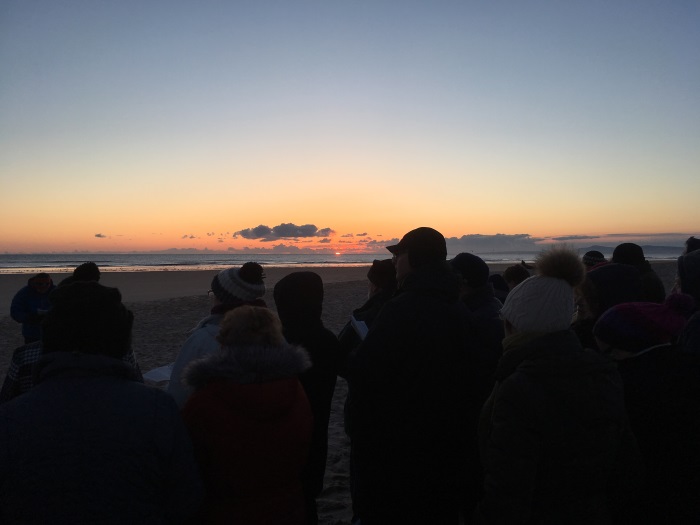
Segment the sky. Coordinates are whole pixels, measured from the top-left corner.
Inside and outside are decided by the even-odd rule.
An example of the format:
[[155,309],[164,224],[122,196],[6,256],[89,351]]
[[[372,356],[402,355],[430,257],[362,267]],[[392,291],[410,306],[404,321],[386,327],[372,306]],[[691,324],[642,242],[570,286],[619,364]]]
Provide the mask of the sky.
[[349,0],[306,1],[4,0],[0,4],[0,252],[141,251],[173,249],[377,252],[415,227],[431,226],[463,248],[518,249],[558,242],[612,245],[628,240],[642,244],[681,246],[688,236],[700,234],[700,7],[698,0],[477,1]]

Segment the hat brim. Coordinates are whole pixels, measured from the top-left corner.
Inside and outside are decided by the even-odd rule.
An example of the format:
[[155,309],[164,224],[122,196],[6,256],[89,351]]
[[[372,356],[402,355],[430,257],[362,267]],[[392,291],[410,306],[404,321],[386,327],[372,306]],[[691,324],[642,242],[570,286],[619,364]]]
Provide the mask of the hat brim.
[[391,253],[395,255],[397,255],[402,251],[401,248],[400,244],[395,245],[387,246],[386,249]]

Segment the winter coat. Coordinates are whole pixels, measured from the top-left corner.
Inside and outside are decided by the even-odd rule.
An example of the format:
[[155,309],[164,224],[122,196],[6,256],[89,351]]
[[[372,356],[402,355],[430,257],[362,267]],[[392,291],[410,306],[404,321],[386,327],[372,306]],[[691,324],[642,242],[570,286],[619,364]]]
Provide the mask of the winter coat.
[[[361,307],[354,310],[352,314],[356,320],[364,322],[370,328],[383,306],[394,294],[396,290],[381,290],[366,301]],[[338,334],[338,338],[340,345],[340,351],[341,365],[339,371],[339,375],[344,378],[346,377],[347,360],[349,355],[358,348],[362,341],[349,320]]]
[[500,311],[503,305],[495,296],[493,286],[489,283],[483,286],[472,290],[469,294],[465,295],[462,299],[469,313],[470,323],[473,327],[475,335],[482,350],[483,361],[478,367],[483,382],[484,400],[488,397],[493,387],[495,371],[502,354],[502,341],[505,336],[503,322],[500,316]]
[[309,366],[308,356],[301,348],[284,345],[279,347],[248,346],[226,349],[193,362],[185,373],[185,380],[194,390],[181,412],[191,436],[207,492],[200,522],[219,524],[239,523],[248,525],[267,524],[303,524],[306,517],[301,480],[302,470],[307,458],[312,429],[312,416],[308,401],[297,376]]
[[320,320],[304,325],[285,324],[284,334],[287,341],[291,344],[300,345],[308,352],[312,366],[300,375],[300,380],[310,404],[314,420],[313,433],[308,461],[304,471],[305,492],[308,498],[316,498],[322,491],[327,459],[328,443],[328,430],[332,401],[336,384],[339,355],[339,344],[335,335],[324,327]]
[[592,351],[582,349],[575,334],[568,330],[544,335],[518,334],[504,340],[504,352],[496,373],[496,386],[483,408],[479,433],[480,447],[485,476],[484,497],[478,512],[487,524],[552,524],[565,523],[596,524],[609,523],[610,518],[606,502],[607,485],[619,462],[618,452],[626,439],[631,439],[625,416],[622,383],[613,361]]
[[175,404],[165,392],[134,381],[134,368],[120,360],[102,356],[61,352],[45,354],[38,366],[38,382],[32,390],[0,407],[0,522],[4,524],[66,524],[81,523],[120,524],[124,523],[145,524],[180,523],[193,514],[201,499],[202,489],[188,436]]
[[184,369],[193,361],[219,351],[221,345],[216,339],[219,332],[219,326],[224,314],[212,314],[200,321],[182,347],[173,366],[167,391],[181,409],[192,392],[191,388],[183,383]]
[[474,379],[469,364],[470,354],[469,337],[464,304],[458,298],[459,282],[448,264],[422,266],[407,276],[397,294],[383,306],[366,338],[349,361],[348,373],[352,446],[355,469],[356,507],[364,525],[376,523],[457,523],[458,482],[465,428],[472,416],[468,404]]
[[40,294],[29,285],[20,289],[13,298],[11,304],[10,315],[16,321],[22,324],[22,334],[25,340],[32,341],[39,340],[41,335],[40,324],[42,317],[41,311],[48,311],[50,307],[49,294],[56,286],[52,285],[47,289],[45,293]]
[[700,354],[700,310],[692,315],[686,324],[680,336],[679,345],[683,352]]
[[700,523],[700,400],[700,355],[683,353],[673,346],[667,345],[654,348],[618,362],[618,368],[624,384],[626,406],[631,426],[639,445],[646,470],[646,485],[640,508],[640,518],[635,522],[655,524]]

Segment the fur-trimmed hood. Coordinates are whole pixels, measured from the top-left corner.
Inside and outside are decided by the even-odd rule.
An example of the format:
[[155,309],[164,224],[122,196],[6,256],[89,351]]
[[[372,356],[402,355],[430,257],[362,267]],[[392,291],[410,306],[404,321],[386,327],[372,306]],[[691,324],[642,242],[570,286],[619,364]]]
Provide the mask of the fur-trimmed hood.
[[182,382],[194,388],[201,388],[214,378],[223,378],[239,384],[260,383],[299,375],[311,366],[311,361],[305,349],[299,346],[286,344],[279,346],[250,345],[231,347],[225,347],[215,353],[194,361],[185,369]]

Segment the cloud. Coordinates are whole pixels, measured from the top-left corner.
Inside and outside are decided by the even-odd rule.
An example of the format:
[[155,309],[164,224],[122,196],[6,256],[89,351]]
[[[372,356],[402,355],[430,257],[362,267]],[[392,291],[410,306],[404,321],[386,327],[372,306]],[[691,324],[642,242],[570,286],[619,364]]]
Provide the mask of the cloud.
[[265,225],[260,225],[254,228],[249,228],[234,232],[233,237],[236,238],[240,237],[251,240],[260,240],[264,242],[269,242],[282,239],[292,239],[316,237],[327,237],[335,232],[330,228],[326,228],[318,229],[314,224],[308,224],[299,226],[292,223],[283,223],[271,228]]
[[600,237],[596,236],[575,235],[567,235],[569,236],[552,237],[551,239],[558,242],[580,241],[587,240],[596,239]]
[[351,238],[355,236],[351,233],[347,233],[349,234],[345,234],[341,235],[341,237],[346,238]]
[[327,238],[326,238],[319,240],[319,243],[326,244],[331,242],[331,239]]
[[106,238],[107,236],[101,233],[98,233],[94,235],[96,238]]
[[357,234],[358,238],[359,237],[367,236],[369,234],[366,232],[361,233]]

